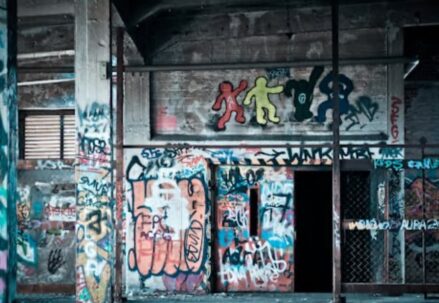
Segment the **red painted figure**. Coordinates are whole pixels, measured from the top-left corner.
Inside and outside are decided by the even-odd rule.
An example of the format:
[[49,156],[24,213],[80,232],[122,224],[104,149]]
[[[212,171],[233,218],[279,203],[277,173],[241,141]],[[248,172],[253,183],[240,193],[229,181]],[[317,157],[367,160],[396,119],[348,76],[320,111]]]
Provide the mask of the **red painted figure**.
[[230,119],[233,111],[235,114],[235,120],[240,123],[244,123],[245,119],[243,107],[239,105],[236,98],[239,93],[246,89],[248,84],[246,80],[241,80],[239,86],[234,90],[231,82],[227,81],[222,82],[219,86],[220,95],[219,93],[214,104],[212,107],[213,110],[217,111],[221,110],[222,101],[225,100],[226,105],[226,109],[224,114],[219,118],[217,125],[219,130],[225,130],[225,125]]

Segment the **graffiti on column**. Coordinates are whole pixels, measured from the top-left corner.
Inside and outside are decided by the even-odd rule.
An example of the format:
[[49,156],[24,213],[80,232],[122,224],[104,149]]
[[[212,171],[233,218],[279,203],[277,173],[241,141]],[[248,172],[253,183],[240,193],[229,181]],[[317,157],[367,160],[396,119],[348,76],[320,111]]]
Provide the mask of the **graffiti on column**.
[[[291,79],[286,82],[284,92],[287,97],[293,97],[293,101],[295,108],[295,112],[294,116],[297,121],[301,122],[314,116],[310,109],[313,99],[314,89],[318,79],[319,79],[323,72],[324,68],[321,66],[316,66],[312,71],[308,81],[304,80],[297,80]],[[294,95],[292,92],[294,89]]]
[[[260,168],[220,166],[216,172],[218,190],[216,210],[216,222],[218,233],[216,241],[217,267],[217,286],[220,291],[291,291],[293,286],[294,265],[293,250],[294,241],[293,204],[293,187],[292,172],[286,168],[274,170],[269,167]],[[259,188],[258,208],[257,212],[250,210],[257,205],[252,204],[249,192],[251,188]],[[257,223],[257,231],[251,225]],[[256,214],[255,218],[251,213]]]
[[13,111],[16,105],[9,100],[8,96],[6,78],[7,70],[5,64],[5,57],[8,55],[5,47],[7,34],[4,23],[0,31],[0,117],[0,302],[7,302],[8,264],[8,250],[9,246],[8,239],[8,213],[8,196],[14,192],[8,190],[8,186],[14,185],[13,180],[8,180],[9,167],[14,165],[14,163],[8,163],[12,160],[9,154],[9,130],[14,129],[14,125],[9,124],[14,121],[8,120],[10,117],[14,117]]
[[245,119],[243,107],[239,105],[236,98],[241,92],[247,88],[247,81],[243,80],[239,84],[238,88],[234,89],[232,83],[226,81],[222,82],[219,86],[219,90],[220,94],[218,95],[214,104],[212,107],[213,110],[218,111],[221,109],[221,105],[224,99],[226,107],[224,114],[220,117],[217,123],[218,130],[225,130],[225,125],[230,119],[233,113],[235,113],[235,118],[236,122],[240,123],[244,123]]
[[109,292],[111,272],[113,267],[112,254],[112,206],[111,195],[113,188],[111,181],[111,173],[112,165],[111,160],[110,123],[110,109],[108,105],[95,102],[78,109],[78,133],[79,155],[77,171],[77,197],[78,217],[76,229],[77,241],[76,273],[77,277],[77,293],[80,298],[79,302],[90,302],[95,303],[106,302]]
[[[400,171],[392,170],[388,172],[389,204],[389,217],[395,220],[402,221],[404,216],[404,189],[401,181],[403,176]],[[389,249],[389,281],[394,282],[401,282],[403,270],[401,260],[403,253],[401,246],[403,239],[404,229],[398,229],[388,233],[390,246]]]
[[269,94],[280,94],[283,90],[283,86],[281,85],[270,87],[267,86],[267,79],[263,76],[259,76],[255,81],[255,86],[248,91],[245,98],[243,102],[244,105],[249,106],[254,98],[256,105],[256,120],[258,124],[262,125],[266,125],[268,121],[276,124],[280,122],[280,119],[277,115],[277,107],[273,104],[269,98]]
[[8,161],[7,153],[8,143],[8,133],[5,128],[3,121],[3,117],[8,117],[4,113],[6,112],[5,108],[5,104],[3,104],[3,100],[1,100],[0,109],[1,109],[0,114],[0,302],[6,302],[4,297],[6,289],[7,279],[8,246],[7,229],[7,183]]
[[[208,247],[206,223],[208,219],[208,211],[207,164],[203,158],[190,155],[179,149],[151,150],[145,149],[141,157],[133,156],[127,167],[126,173],[131,193],[128,206],[132,227],[128,227],[133,236],[127,239],[127,261],[129,270],[133,273],[137,273],[142,288],[148,288],[173,292],[204,292],[208,290],[207,282],[208,276],[206,264]],[[161,283],[156,283],[156,278],[160,279]]]

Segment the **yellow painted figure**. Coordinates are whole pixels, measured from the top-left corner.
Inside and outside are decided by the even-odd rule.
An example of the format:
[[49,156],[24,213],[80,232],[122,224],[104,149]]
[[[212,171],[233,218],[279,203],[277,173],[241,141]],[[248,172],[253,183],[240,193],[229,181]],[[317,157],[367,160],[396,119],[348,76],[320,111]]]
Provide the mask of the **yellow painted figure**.
[[268,120],[274,123],[280,123],[280,118],[276,114],[277,110],[275,106],[270,100],[268,95],[271,94],[280,93],[284,90],[282,85],[271,87],[267,87],[267,79],[262,76],[257,78],[256,77],[255,85],[247,94],[243,102],[244,105],[250,105],[254,96],[256,107],[256,115],[257,123],[263,125],[267,125],[267,117],[268,115]]

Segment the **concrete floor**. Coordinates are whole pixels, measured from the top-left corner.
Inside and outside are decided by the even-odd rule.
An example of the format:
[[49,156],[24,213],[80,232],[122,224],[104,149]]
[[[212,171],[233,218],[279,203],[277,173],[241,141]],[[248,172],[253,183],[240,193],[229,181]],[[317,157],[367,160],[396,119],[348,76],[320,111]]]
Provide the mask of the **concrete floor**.
[[[331,302],[331,294],[302,294],[298,293],[290,294],[262,293],[237,294],[229,295],[220,293],[206,296],[177,295],[165,296],[156,296],[145,299],[140,299],[126,301],[130,303],[157,302],[169,303],[184,302],[194,302],[199,303],[203,302],[210,303],[218,302],[223,303],[242,303],[240,302],[262,303],[327,303]],[[346,303],[434,303],[439,303],[439,295],[432,295],[425,300],[423,295],[384,296],[365,294],[348,294],[346,297]],[[74,297],[49,296],[43,297],[29,296],[17,298],[16,303],[44,303],[48,302],[61,303],[71,303],[75,302]]]

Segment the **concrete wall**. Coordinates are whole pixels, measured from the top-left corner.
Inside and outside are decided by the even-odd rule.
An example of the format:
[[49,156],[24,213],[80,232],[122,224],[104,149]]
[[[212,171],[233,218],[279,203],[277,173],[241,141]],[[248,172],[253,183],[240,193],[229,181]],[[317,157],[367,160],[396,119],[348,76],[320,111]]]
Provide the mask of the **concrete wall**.
[[[294,246],[294,201],[285,207],[286,219],[278,221],[281,209],[271,209],[273,215],[270,220],[264,216],[259,217],[260,237],[249,236],[250,188],[259,186],[259,207],[269,210],[273,196],[294,195],[294,170],[301,165],[330,165],[332,161],[332,148],[285,148],[269,147],[270,143],[316,143],[329,142],[331,131],[331,70],[329,66],[255,69],[250,64],[248,69],[193,71],[155,72],[144,75],[127,74],[126,81],[125,120],[125,144],[143,145],[172,142],[182,143],[182,147],[156,148],[125,148],[126,195],[125,216],[125,261],[124,270],[127,296],[135,296],[153,292],[210,292],[212,283],[217,291],[292,291],[294,277],[294,255],[292,249],[283,249],[279,245]],[[285,11],[214,14],[171,20],[158,20],[156,26],[169,22],[162,36],[153,35],[150,40],[154,51],[149,60],[157,64],[178,64],[252,62],[322,59],[331,59],[329,22],[326,9],[298,10],[296,18],[302,17],[307,19],[296,20]],[[392,99],[403,112],[402,75],[393,78],[392,66],[383,64],[341,66],[341,132],[344,140],[356,143],[386,141],[396,143],[403,137],[394,131],[392,136],[392,120],[397,130],[403,128],[403,114],[391,120]],[[386,28],[384,20],[373,19],[373,14],[355,25],[344,19],[340,36],[341,56],[345,58],[377,57],[396,54],[398,35]],[[342,150],[342,159],[383,159],[403,156],[398,152],[360,147]],[[196,148],[184,147],[186,141],[201,144],[238,143],[263,142],[267,147],[241,148],[201,147]],[[236,220],[223,220],[227,213]],[[245,179],[249,176],[254,184],[250,186]],[[172,27],[173,21],[180,24],[179,29]],[[237,228],[230,228],[229,224],[242,224]]]
[[439,141],[439,132],[437,131],[439,127],[439,108],[437,105],[437,100],[439,100],[439,83],[429,82],[431,83],[413,82],[405,85],[405,89],[407,104],[406,111],[405,128],[407,143],[418,144],[421,138],[425,137],[430,144],[437,144]]
[[[151,97],[152,137],[171,140],[198,139],[217,140],[222,138],[260,140],[265,137],[270,139],[313,140],[314,135],[327,135],[331,133],[332,113],[332,98],[331,93],[332,77],[330,68],[321,66],[306,68],[280,68],[261,70],[237,70],[194,72],[162,72],[153,74]],[[342,116],[341,135],[362,135],[362,140],[368,135],[387,134],[387,111],[388,105],[387,70],[385,65],[365,66],[341,67],[340,82],[342,86],[340,109]]]

